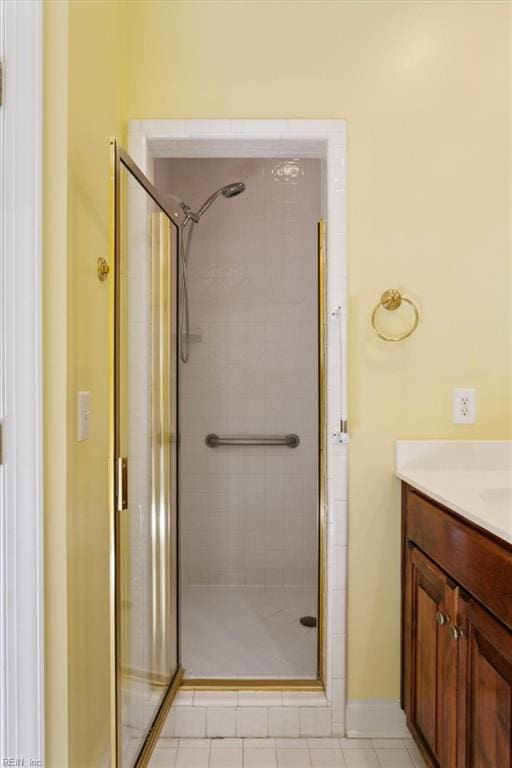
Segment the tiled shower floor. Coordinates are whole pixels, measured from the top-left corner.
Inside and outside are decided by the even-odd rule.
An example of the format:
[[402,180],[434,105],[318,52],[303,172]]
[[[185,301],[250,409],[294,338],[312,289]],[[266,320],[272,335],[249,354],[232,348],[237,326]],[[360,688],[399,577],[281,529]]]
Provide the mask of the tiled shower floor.
[[203,587],[196,586],[182,588],[181,599],[182,641],[181,654],[187,677],[224,677],[239,678],[246,677],[280,677],[315,678],[317,666],[316,649],[316,630],[303,627],[298,621],[303,615],[316,615],[316,589],[312,587]]
[[425,768],[425,764],[412,740],[406,739],[267,739],[162,739],[158,743],[150,763],[151,768]]

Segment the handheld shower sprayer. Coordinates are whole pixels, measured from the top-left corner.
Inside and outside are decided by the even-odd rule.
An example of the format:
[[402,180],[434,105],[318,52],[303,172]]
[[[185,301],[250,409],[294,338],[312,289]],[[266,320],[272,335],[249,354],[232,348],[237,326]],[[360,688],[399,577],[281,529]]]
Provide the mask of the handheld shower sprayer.
[[[191,207],[182,200],[178,203],[186,216],[180,230],[180,246],[182,273],[181,284],[181,295],[179,325],[180,355],[182,362],[187,363],[190,357],[190,320],[188,290],[188,266],[192,236],[194,227],[203,215],[220,195],[227,199],[234,197],[242,193],[246,188],[244,182],[233,182],[215,191],[202,205],[195,213]],[[185,239],[185,229],[188,225],[188,233]]]
[[245,184],[242,182],[236,182],[227,185],[215,191],[202,205],[197,212],[192,211],[191,207],[181,200],[180,206],[185,213],[186,217],[184,224],[186,224],[188,220],[198,223],[201,217],[210,207],[219,195],[221,195],[228,199],[236,196],[242,193],[245,189]]

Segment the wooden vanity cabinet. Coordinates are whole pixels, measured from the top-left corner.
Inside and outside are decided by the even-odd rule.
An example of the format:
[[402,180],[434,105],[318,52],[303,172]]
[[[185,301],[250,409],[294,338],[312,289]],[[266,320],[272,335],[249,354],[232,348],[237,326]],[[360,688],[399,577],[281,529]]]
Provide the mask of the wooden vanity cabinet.
[[407,548],[406,562],[404,614],[405,634],[404,672],[406,683],[404,690],[404,707],[408,717],[410,727],[421,740],[439,765],[454,765],[455,741],[457,663],[456,644],[450,641],[447,629],[457,610],[457,590],[451,587],[445,574],[417,548],[413,546]]
[[[512,548],[506,543],[472,525],[403,484],[402,624],[402,705],[406,714],[408,726],[427,763],[434,768],[512,768],[512,577]],[[497,548],[498,567],[494,567],[493,548]],[[489,594],[490,607],[483,600]]]
[[457,768],[502,766],[509,768],[512,764],[512,633],[501,625],[491,614],[472,599],[460,602],[459,619],[464,634],[459,643],[459,672],[458,721],[459,725]]

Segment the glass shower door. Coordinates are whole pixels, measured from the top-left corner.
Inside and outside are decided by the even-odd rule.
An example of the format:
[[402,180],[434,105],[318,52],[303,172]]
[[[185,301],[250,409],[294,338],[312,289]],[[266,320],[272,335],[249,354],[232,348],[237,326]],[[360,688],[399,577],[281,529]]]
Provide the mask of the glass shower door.
[[167,713],[182,675],[178,660],[177,559],[177,224],[154,188],[126,154],[114,145],[115,163],[114,183],[115,235],[115,345],[113,454],[115,458],[114,499],[115,577],[115,647],[116,687],[114,705],[116,766],[130,767],[145,763]]

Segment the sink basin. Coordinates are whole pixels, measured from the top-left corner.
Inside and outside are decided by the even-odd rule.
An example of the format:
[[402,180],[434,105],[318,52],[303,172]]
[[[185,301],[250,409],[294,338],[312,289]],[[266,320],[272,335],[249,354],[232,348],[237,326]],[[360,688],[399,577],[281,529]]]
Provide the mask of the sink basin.
[[490,506],[495,507],[503,507],[512,509],[512,487],[504,487],[500,488],[484,489],[479,493],[483,501]]

